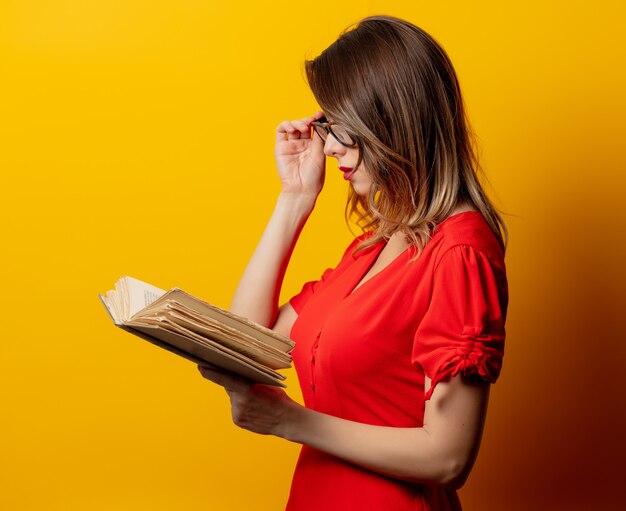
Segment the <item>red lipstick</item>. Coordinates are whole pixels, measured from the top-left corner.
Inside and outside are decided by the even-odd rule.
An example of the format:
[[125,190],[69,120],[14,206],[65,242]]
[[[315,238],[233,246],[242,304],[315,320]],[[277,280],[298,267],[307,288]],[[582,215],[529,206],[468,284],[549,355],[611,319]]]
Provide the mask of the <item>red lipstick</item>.
[[338,168],[344,172],[344,176],[343,176],[345,180],[349,180],[354,171],[353,169],[348,167],[341,166]]

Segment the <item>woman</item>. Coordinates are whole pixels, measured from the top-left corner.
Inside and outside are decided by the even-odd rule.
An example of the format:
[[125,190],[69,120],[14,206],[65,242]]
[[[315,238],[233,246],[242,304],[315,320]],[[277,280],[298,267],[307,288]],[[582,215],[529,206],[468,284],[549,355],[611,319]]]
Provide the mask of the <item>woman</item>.
[[[508,292],[504,261],[506,227],[483,191],[476,175],[479,168],[472,145],[456,75],[447,55],[429,35],[408,22],[390,16],[372,16],[362,20],[306,66],[308,81],[322,110],[308,117],[278,124],[275,154],[282,187],[273,215],[243,275],[230,309],[293,339],[297,343],[293,355],[306,407],[293,402],[283,391],[200,367],[202,375],[224,386],[230,397],[234,422],[241,427],[303,444],[291,488],[287,510],[460,510],[456,490],[463,485],[478,453],[491,385],[498,377],[502,362]],[[319,280],[305,283],[300,293],[278,308],[279,292],[292,250],[324,184],[326,155],[336,159],[350,185],[347,214],[355,214],[364,232],[349,245],[337,267],[326,270]]]

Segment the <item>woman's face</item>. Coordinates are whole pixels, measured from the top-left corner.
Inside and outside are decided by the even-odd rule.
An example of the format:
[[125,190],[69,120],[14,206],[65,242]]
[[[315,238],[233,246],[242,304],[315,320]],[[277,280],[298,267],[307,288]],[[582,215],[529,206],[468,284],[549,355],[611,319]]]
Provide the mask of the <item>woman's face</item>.
[[324,147],[324,153],[328,156],[333,157],[337,159],[339,169],[342,173],[344,179],[349,180],[356,194],[362,196],[367,196],[371,186],[371,180],[364,168],[363,161],[356,170],[355,168],[359,155],[359,147],[347,147],[343,145],[333,136],[327,136]]

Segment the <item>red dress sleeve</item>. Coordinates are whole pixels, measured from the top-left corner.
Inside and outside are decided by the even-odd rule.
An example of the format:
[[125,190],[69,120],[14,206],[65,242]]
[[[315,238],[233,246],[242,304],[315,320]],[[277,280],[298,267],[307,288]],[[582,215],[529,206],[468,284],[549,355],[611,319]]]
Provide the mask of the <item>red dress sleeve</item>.
[[434,270],[431,299],[424,317],[420,323],[414,337],[412,361],[421,365],[425,373],[431,380],[431,385],[425,396],[426,400],[430,398],[437,383],[458,375],[477,375],[485,381],[494,383],[498,377],[501,369],[504,349],[506,311],[508,304],[508,289],[503,260],[500,267],[493,264],[482,251],[468,245],[458,245],[447,250]]
[[289,302],[297,313],[299,314],[306,303],[309,299],[328,278],[332,274],[334,270],[333,268],[327,268],[318,280],[309,281],[304,284],[300,292],[291,298]]
[[297,313],[299,314],[304,306],[311,296],[317,292],[321,286],[323,286],[335,270],[348,262],[348,258],[351,257],[352,251],[356,246],[368,233],[364,233],[356,238],[349,244],[336,268],[327,268],[318,280],[314,280],[304,283],[301,291],[290,299],[289,302]]

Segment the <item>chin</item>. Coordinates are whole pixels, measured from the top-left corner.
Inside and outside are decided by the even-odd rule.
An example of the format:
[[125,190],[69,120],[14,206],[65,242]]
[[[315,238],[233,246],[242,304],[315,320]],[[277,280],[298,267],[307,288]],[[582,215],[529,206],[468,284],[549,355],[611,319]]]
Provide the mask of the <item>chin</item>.
[[363,197],[367,197],[369,193],[370,189],[370,187],[369,186],[365,186],[361,183],[353,183],[352,185],[354,192],[358,195]]

